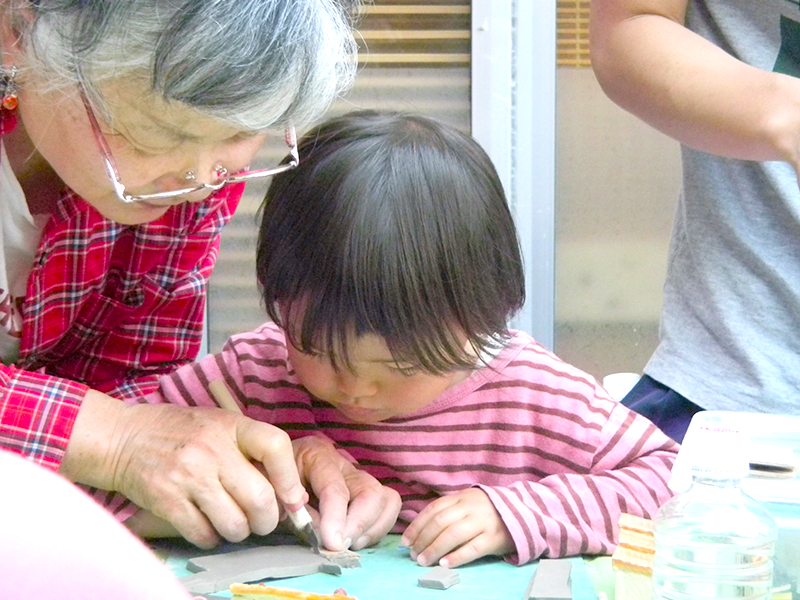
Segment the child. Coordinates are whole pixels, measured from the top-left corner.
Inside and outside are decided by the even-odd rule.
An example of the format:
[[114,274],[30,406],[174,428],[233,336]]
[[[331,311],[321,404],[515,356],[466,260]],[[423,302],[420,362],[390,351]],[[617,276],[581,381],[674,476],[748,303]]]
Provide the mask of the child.
[[306,135],[300,145],[300,167],[275,177],[263,208],[257,259],[258,280],[271,323],[232,338],[221,352],[162,379],[160,391],[147,401],[213,405],[208,382],[222,377],[248,416],[282,426],[293,438],[314,434],[327,436],[378,480],[400,492],[403,503],[396,529],[420,565],[457,566],[485,555],[502,555],[518,565],[537,558],[612,552],[620,512],[649,517],[671,496],[666,484],[678,446],[648,421],[612,400],[593,378],[559,360],[525,333],[506,330],[509,317],[524,304],[524,275],[515,229],[499,179],[489,159],[474,140],[450,127],[423,117],[363,111],[331,120]]

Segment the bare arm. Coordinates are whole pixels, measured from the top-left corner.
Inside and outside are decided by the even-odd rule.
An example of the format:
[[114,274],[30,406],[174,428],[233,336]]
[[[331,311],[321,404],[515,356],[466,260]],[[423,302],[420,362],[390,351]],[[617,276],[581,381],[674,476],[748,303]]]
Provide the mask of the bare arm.
[[613,101],[659,130],[693,148],[733,158],[760,161],[780,160],[790,162],[800,173],[800,79],[755,68],[738,60],[683,26],[689,0],[592,0],[590,32],[592,66],[602,87]]

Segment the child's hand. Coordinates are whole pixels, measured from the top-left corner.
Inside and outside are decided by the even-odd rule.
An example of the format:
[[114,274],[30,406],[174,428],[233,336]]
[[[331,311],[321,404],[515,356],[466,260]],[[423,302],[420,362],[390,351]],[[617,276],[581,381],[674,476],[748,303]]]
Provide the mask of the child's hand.
[[411,549],[411,556],[420,566],[429,566],[437,563],[444,567],[453,568],[487,555],[502,555],[512,552],[515,548],[510,534],[487,495],[480,488],[471,488],[438,499],[427,506],[408,527],[402,537],[401,543]]
[[319,500],[319,529],[322,545],[329,550],[340,551],[348,548],[358,550],[378,542],[395,524],[401,505],[401,499],[396,491],[383,485],[365,471],[359,469],[338,453],[331,441],[314,435],[310,435],[293,441],[296,462],[303,481],[308,484]]

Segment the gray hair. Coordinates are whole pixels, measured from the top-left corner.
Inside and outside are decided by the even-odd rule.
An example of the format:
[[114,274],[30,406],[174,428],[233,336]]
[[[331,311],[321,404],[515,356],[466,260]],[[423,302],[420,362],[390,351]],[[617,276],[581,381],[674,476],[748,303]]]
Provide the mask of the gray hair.
[[110,79],[128,76],[146,77],[152,90],[166,101],[180,101],[201,112],[245,130],[260,130],[270,126],[307,125],[322,115],[335,97],[351,85],[356,70],[356,44],[351,30],[359,0],[33,0],[34,20],[17,19],[28,60],[25,68],[45,77],[55,86],[84,85],[102,112],[104,108],[97,84]]

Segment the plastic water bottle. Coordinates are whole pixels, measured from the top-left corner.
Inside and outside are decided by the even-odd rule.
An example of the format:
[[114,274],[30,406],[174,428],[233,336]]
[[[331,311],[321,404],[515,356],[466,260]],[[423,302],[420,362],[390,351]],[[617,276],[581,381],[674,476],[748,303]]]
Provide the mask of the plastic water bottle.
[[694,440],[695,446],[689,460],[693,482],[688,490],[676,496],[661,507],[654,518],[655,553],[653,571],[653,599],[658,600],[704,600],[708,599],[770,600],[773,575],[773,557],[777,528],[774,520],[767,510],[741,490],[740,484],[748,469],[744,440],[739,432],[713,427],[700,427]]

